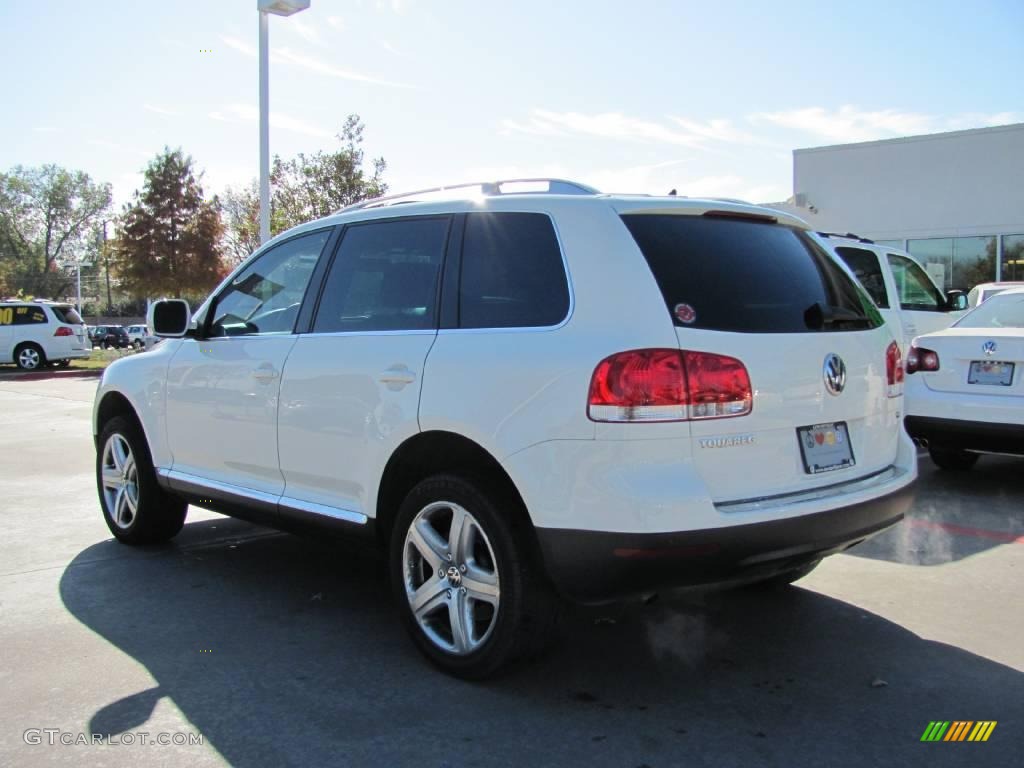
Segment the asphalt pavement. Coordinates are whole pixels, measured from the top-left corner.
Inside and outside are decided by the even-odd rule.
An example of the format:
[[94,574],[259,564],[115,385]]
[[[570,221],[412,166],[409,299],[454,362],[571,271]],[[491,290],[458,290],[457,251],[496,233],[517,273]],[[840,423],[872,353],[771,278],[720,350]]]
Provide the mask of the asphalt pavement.
[[[899,527],[823,564],[795,587],[776,592],[749,590],[661,598],[653,603],[569,611],[560,639],[543,658],[514,666],[498,679],[474,684],[449,679],[424,663],[402,632],[378,558],[360,549],[306,540],[196,510],[172,545],[136,550],[112,542],[96,502],[89,419],[96,378],[54,375],[0,377],[0,473],[5,525],[0,540],[0,765],[210,766],[624,766],[1019,766],[1024,727],[1024,460],[985,457],[970,474],[939,473],[924,457],[913,512]],[[988,742],[921,743],[922,732],[933,721],[997,721]]]

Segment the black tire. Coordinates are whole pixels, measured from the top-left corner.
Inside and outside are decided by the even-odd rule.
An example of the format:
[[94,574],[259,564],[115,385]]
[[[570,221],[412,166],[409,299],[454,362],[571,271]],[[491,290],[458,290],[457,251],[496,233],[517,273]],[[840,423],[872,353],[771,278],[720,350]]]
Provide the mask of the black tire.
[[[159,485],[153,466],[147,443],[140,429],[134,421],[123,416],[117,416],[105,423],[101,431],[96,459],[96,477],[99,499],[105,522],[115,538],[128,545],[147,545],[163,543],[174,537],[182,529],[188,508],[186,502],[165,492]],[[125,525],[114,521],[113,510],[109,508],[103,480],[105,451],[113,435],[121,436],[130,449],[135,465],[136,510]]]
[[[42,348],[36,344],[31,342],[27,342],[18,345],[14,351],[14,359],[19,369],[26,371],[36,371],[45,368],[47,364],[46,356]],[[30,354],[26,355],[24,360],[22,354],[24,352],[35,352],[34,356]]]
[[939,468],[947,471],[962,472],[970,470],[978,461],[980,455],[962,450],[943,446],[929,445],[929,453],[932,460]]
[[70,360],[66,359],[60,360],[54,360],[49,362],[49,365],[55,368],[67,368],[70,364]]
[[819,558],[781,572],[761,581],[756,582],[750,586],[762,589],[777,590],[785,588],[808,575],[821,563],[821,559]]
[[[392,531],[389,549],[389,567],[393,592],[402,621],[420,652],[441,670],[462,679],[484,679],[513,660],[539,652],[553,636],[560,608],[560,602],[546,579],[535,542],[524,512],[517,501],[485,493],[482,482],[451,475],[437,475],[421,482],[410,491],[401,505]],[[415,617],[407,595],[405,566],[406,536],[420,511],[437,501],[459,505],[472,515],[493,550],[500,592],[499,604],[491,619],[491,627],[478,648],[462,655],[444,650],[429,637]]]

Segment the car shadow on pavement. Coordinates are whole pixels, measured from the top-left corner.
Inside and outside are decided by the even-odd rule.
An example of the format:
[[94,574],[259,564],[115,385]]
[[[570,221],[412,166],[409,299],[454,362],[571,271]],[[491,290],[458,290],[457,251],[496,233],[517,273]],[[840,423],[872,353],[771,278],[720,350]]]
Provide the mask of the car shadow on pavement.
[[88,729],[97,734],[113,734],[144,725],[159,700],[167,696],[231,765],[373,765],[377,766],[548,765],[843,765],[964,764],[960,750],[977,751],[974,762],[1012,765],[1020,731],[984,744],[936,745],[918,741],[930,719],[995,719],[1017,729],[1024,720],[1024,675],[1004,665],[919,636],[857,607],[798,587],[775,592],[745,590],[692,597],[685,601],[569,611],[561,637],[544,657],[514,665],[495,681],[468,683],[445,677],[421,659],[399,625],[379,558],[371,554],[272,532],[234,520],[218,519],[188,524],[171,546],[148,550],[129,549],[109,540],[82,551],[63,573],[59,589],[64,605],[78,620],[147,668],[159,685],[115,701],[98,701]]
[[996,456],[983,456],[972,470],[965,472],[943,471],[934,466],[926,454],[919,461],[920,478],[917,482],[914,504],[903,522],[891,529],[847,551],[849,555],[912,565],[932,566],[957,561],[1003,545],[1020,546],[1024,539],[1024,459]]

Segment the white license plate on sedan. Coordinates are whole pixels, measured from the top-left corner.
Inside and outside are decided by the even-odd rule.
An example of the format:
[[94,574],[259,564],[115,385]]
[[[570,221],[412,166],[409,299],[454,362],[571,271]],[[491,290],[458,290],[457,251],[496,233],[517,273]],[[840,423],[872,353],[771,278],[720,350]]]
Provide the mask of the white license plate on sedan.
[[1011,386],[1015,365],[1011,363],[994,361],[971,361],[968,378],[968,384]]
[[836,422],[796,428],[805,470],[809,474],[817,474],[854,466],[855,462],[846,422]]

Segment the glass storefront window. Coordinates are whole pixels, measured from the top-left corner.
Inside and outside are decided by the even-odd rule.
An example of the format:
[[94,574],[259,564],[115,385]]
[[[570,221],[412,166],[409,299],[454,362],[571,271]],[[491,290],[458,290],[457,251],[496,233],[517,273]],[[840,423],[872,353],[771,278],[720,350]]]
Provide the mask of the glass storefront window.
[[1019,235],[1005,235],[1002,239],[1001,281],[1019,281],[1024,280],[1024,234]]
[[978,237],[938,238],[908,241],[908,249],[924,266],[929,273],[944,290],[956,289],[968,291],[977,284],[995,280],[996,267],[996,237]]

